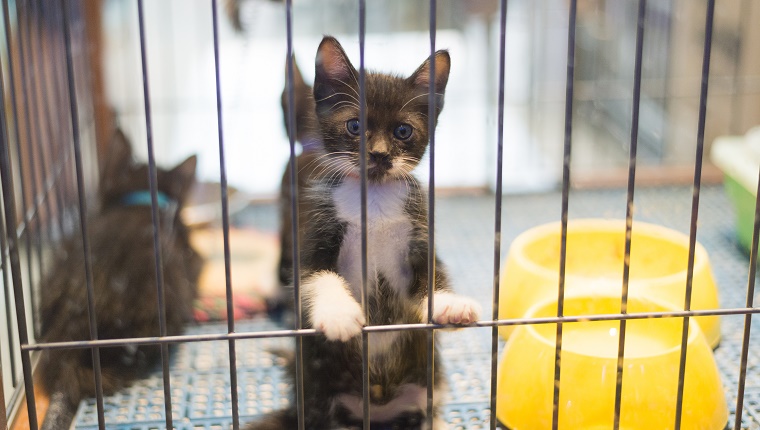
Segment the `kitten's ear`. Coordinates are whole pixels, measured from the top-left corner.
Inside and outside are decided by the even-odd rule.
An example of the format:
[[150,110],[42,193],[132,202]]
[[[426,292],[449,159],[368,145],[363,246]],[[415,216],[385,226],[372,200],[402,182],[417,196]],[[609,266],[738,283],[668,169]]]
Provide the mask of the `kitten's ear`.
[[431,76],[430,58],[429,58],[410,76],[409,80],[415,85],[429,90],[432,82],[436,93],[444,94],[450,71],[450,57],[448,51],[444,50],[440,50],[435,53],[434,62],[435,60],[435,78]]
[[122,174],[129,171],[133,161],[132,156],[132,148],[128,139],[121,129],[117,128],[109,143],[106,157],[100,171],[101,181],[106,188],[110,183],[110,180],[116,178]]
[[187,185],[192,184],[195,180],[196,171],[197,163],[197,155],[192,155],[176,166],[170,172],[173,178],[182,183]]
[[[304,87],[308,86],[303,77],[297,62],[295,55],[292,55],[293,66],[294,76],[293,74],[294,88]],[[288,64],[286,60],[285,66],[286,86],[288,86],[287,75]],[[282,92],[285,94],[286,91]]]
[[319,46],[316,57],[315,66],[315,79],[314,94],[316,99],[319,100],[330,94],[330,89],[337,85],[350,85],[355,81],[358,74],[350,62],[341,45],[336,39],[330,36],[325,36]]

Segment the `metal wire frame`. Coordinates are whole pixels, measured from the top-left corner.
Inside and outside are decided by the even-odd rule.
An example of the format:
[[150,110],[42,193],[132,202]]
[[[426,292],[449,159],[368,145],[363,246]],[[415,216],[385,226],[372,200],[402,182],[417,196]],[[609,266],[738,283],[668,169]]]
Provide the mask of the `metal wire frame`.
[[[689,246],[684,303],[684,310],[689,310],[691,306],[693,275],[696,241],[703,154],[707,104],[710,62],[715,4],[715,0],[708,0],[706,8],[705,37],[704,41],[703,58],[699,107],[699,113],[696,148],[696,156],[693,181],[693,189],[691,213]],[[675,421],[674,428],[677,430],[681,429],[681,418],[683,406],[683,399],[684,383],[687,360],[687,344],[689,328],[689,317],[684,317],[683,322],[681,347],[679,365],[678,389],[677,393]]]
[[[634,199],[636,167],[636,157],[638,144],[639,114],[641,90],[642,60],[644,36],[644,27],[646,12],[646,0],[639,0],[639,6],[637,20],[637,28],[635,56],[632,113],[629,159],[629,171],[626,206],[626,224],[624,254],[624,262],[621,297],[621,314],[627,314],[630,272],[630,261]],[[621,320],[619,324],[619,331],[614,409],[613,424],[614,429],[618,430],[620,426],[620,413],[622,401],[622,392],[627,320]]]
[[[500,0],[500,42],[498,87],[497,154],[496,161],[495,206],[494,237],[494,265],[493,286],[492,317],[494,321],[498,320],[500,291],[501,247],[503,188],[503,157],[504,135],[504,103],[505,91],[506,37],[507,0]],[[493,326],[491,333],[491,369],[490,392],[490,408],[491,414],[489,426],[491,430],[496,430],[496,420],[495,416],[497,392],[497,369],[499,340],[498,327]]]
[[[494,298],[493,319],[472,323],[469,327],[492,327],[492,372],[496,367],[497,327],[530,324],[557,324],[553,428],[559,425],[558,404],[563,323],[583,321],[620,321],[621,326],[618,351],[618,372],[616,386],[615,429],[619,427],[620,399],[626,321],[647,318],[683,318],[684,325],[675,426],[679,428],[683,394],[683,383],[686,360],[685,348],[689,318],[710,315],[745,315],[741,372],[735,427],[740,428],[751,319],[752,315],[760,312],[752,303],[754,288],[757,246],[760,234],[760,198],[756,203],[756,211],[752,253],[747,290],[747,306],[743,308],[691,311],[690,301],[704,136],[714,0],[708,2],[694,185],[687,284],[684,311],[636,313],[627,313],[626,289],[629,271],[630,241],[632,224],[641,68],[641,57],[646,1],[640,0],[639,6],[631,144],[629,159],[629,182],[626,216],[626,245],[621,310],[619,314],[564,317],[562,309],[566,252],[571,147],[576,1],[571,1],[569,16],[564,158],[563,162],[561,258],[557,317],[498,319],[498,302],[501,211],[501,185],[503,142],[503,122],[504,42],[506,31],[506,0],[502,0],[500,66],[497,180],[495,237]],[[14,234],[7,234],[11,273],[15,292],[20,340],[30,419],[34,419],[34,400],[30,388],[29,353],[36,350],[64,348],[92,348],[95,353],[98,347],[143,344],[161,344],[164,362],[164,392],[167,426],[171,426],[168,369],[168,345],[172,343],[223,340],[229,341],[231,378],[234,374],[234,341],[241,339],[312,336],[318,333],[312,329],[303,329],[300,308],[297,313],[296,329],[251,333],[235,333],[231,314],[232,293],[229,274],[229,233],[219,70],[216,0],[211,0],[213,9],[218,123],[222,190],[228,311],[228,334],[166,336],[164,324],[159,337],[119,339],[95,339],[87,341],[48,343],[30,343],[26,334],[17,238]],[[428,418],[432,417],[433,331],[447,326],[428,323],[363,327],[363,360],[366,370],[368,365],[366,353],[369,333],[401,330],[427,330],[429,334],[428,353]],[[17,231],[6,118],[3,110],[1,160],[6,232]],[[150,122],[150,109],[142,2],[138,0],[138,6],[146,117],[148,132],[149,158],[155,229],[157,225],[156,216],[155,161],[152,156],[152,140]],[[290,124],[293,213],[297,213],[297,198],[293,124],[292,3],[287,0],[289,113]],[[430,136],[430,176],[429,263],[430,277],[434,277],[434,172],[434,134]],[[365,0],[360,0],[360,105],[362,118],[366,116],[364,102],[364,44],[366,11]],[[74,120],[77,110],[69,39],[66,44],[70,103],[76,155],[78,144],[78,120]],[[366,300],[366,170],[362,168],[362,225],[363,305]],[[300,307],[298,236],[298,219],[293,216],[295,285],[296,304]],[[436,1],[430,0],[431,75],[435,76],[435,51]],[[369,428],[368,374],[365,370],[364,427]],[[432,317],[434,280],[429,283],[428,315]],[[160,247],[156,239],[157,279],[161,280]],[[303,399],[297,397],[299,413],[299,428],[303,428]],[[495,377],[492,373],[491,410],[495,407]],[[81,186],[81,158],[77,157],[77,178]],[[434,89],[430,88],[431,113],[435,108]],[[303,376],[301,371],[296,388],[302,393]],[[361,152],[366,154],[366,139],[362,137]],[[64,9],[65,32],[68,36],[67,14]],[[85,199],[80,188],[80,212]],[[99,410],[99,425],[103,428],[102,410]],[[491,429],[495,429],[496,421],[492,412]],[[6,2],[4,8],[6,21],[8,17]],[[97,396],[102,403],[102,391]],[[233,415],[238,407],[233,404]]]

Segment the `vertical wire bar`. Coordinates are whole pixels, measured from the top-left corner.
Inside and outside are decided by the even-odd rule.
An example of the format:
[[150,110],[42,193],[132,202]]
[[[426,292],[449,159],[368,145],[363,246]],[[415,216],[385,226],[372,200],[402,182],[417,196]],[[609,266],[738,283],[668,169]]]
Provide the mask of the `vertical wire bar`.
[[[493,287],[492,318],[495,322],[499,316],[500,274],[501,252],[502,215],[503,189],[503,156],[504,122],[505,80],[506,23],[507,11],[507,0],[501,0],[500,29],[500,41],[498,89],[497,164],[496,179],[495,202],[494,249],[494,264]],[[498,347],[498,326],[493,326],[491,336],[491,368],[490,425],[490,430],[496,430],[497,379]]]
[[[299,330],[303,328],[301,294],[300,287],[300,244],[298,190],[298,170],[296,157],[295,134],[295,112],[293,38],[293,22],[292,0],[286,0],[287,53],[288,115],[288,132],[290,148],[289,166],[290,170],[290,184],[293,251],[293,276],[295,323],[295,329]],[[296,349],[295,369],[296,377],[296,407],[298,426],[298,430],[305,430],[304,391],[303,354],[303,339],[300,335],[295,337]]]
[[[62,161],[63,165],[62,169],[63,181],[63,197],[65,203],[73,200],[74,187],[73,186],[75,174],[74,168],[70,160],[70,154],[67,150],[66,146],[61,143],[59,149],[59,157]],[[68,92],[65,90],[67,77],[66,70],[59,69],[59,64],[65,65],[65,48],[61,45],[54,51],[58,53],[57,59],[54,63],[54,73],[59,79],[55,86],[59,89],[58,94],[59,106],[68,106],[70,102],[68,99]],[[71,132],[67,121],[65,121],[66,113],[62,108],[60,114],[62,119],[60,123],[64,127],[60,130],[60,134],[67,135]],[[62,22],[64,12],[62,8],[57,8],[59,16],[55,18]]]
[[[43,189],[46,209],[50,218],[46,224],[52,226],[53,218],[57,219],[59,230],[63,232],[63,220],[61,215],[63,211],[62,198],[59,193],[59,189],[54,186],[58,175],[57,170],[48,156],[48,151],[54,147],[54,134],[52,128],[52,120],[51,101],[48,93],[47,78],[47,60],[49,56],[45,55],[44,47],[45,43],[42,36],[47,31],[45,26],[44,13],[46,2],[31,2],[35,6],[33,12],[39,31],[36,36],[36,44],[29,39],[33,47],[31,51],[32,63],[36,68],[35,91],[42,102],[42,113],[47,131],[47,139],[39,142],[39,150],[41,157],[43,176]],[[59,212],[55,216],[55,210]],[[56,207],[54,211],[53,203]]]
[[[97,325],[90,244],[88,231],[87,210],[81,149],[81,140],[79,128],[79,114],[76,99],[76,91],[74,77],[73,61],[67,0],[62,0],[64,32],[70,100],[71,123],[73,139],[80,218],[80,224],[84,257],[84,266],[86,277],[90,338],[94,340],[98,339]],[[105,430],[102,378],[100,360],[99,347],[92,347],[93,368],[95,378],[98,424],[100,429]]]
[[[741,430],[744,396],[745,392],[750,335],[752,318],[752,313],[747,313],[744,318],[744,325],[740,366],[735,412],[735,417],[734,430]],[[746,303],[745,307],[750,308],[754,307],[754,302],[755,282],[757,265],[759,237],[760,235],[760,173],[758,173],[758,182],[754,221],[752,245],[750,249],[750,261],[748,274]]]
[[[626,212],[626,226],[624,252],[624,260],[620,314],[627,314],[628,306],[632,230],[636,169],[639,121],[641,86],[643,48],[646,12],[646,0],[639,0],[639,7],[638,11],[633,91],[630,150],[629,155],[629,165]],[[625,344],[627,320],[623,319],[619,323],[619,331],[614,412],[613,430],[620,429],[620,415],[622,400],[622,390],[624,367]]]
[[[167,335],[165,308],[165,293],[163,281],[163,266],[160,239],[160,224],[157,194],[158,188],[155,156],[153,142],[149,82],[145,30],[143,0],[137,0],[138,10],[138,20],[140,43],[141,63],[143,82],[143,93],[146,122],[149,176],[149,180],[151,199],[151,211],[153,227],[153,236],[155,259],[155,269],[158,303],[159,328],[160,336],[163,337]],[[165,417],[167,428],[173,428],[170,374],[169,369],[169,355],[168,344],[162,344],[161,348]]]
[[[7,234],[10,265],[14,296],[19,343],[23,346],[29,344],[28,331],[19,254],[19,248],[17,232],[16,211],[12,167],[7,129],[5,104],[0,102],[0,180],[2,188],[3,207],[5,218],[5,230]],[[38,428],[30,352],[24,349],[20,351],[29,424],[31,430],[37,430]],[[0,99],[5,101],[5,83],[1,66],[0,69]]]
[[[217,0],[211,0],[212,14],[215,71],[216,104],[220,165],[221,204],[224,248],[225,276],[227,307],[227,319],[228,333],[235,333],[235,328],[231,274],[231,258],[230,254],[228,188],[224,145],[220,71]],[[239,412],[238,408],[239,402],[237,389],[238,387],[236,363],[236,345],[234,339],[230,339],[228,343],[230,372],[230,388],[233,428],[235,430],[239,430]]]
[[[34,31],[32,31],[32,22],[37,22],[39,14],[35,6],[36,2],[32,1],[28,10],[28,18],[26,28],[30,66],[31,70],[30,75],[32,90],[31,89],[34,111],[40,120],[46,117],[44,107],[40,105],[47,105],[45,96],[40,90],[39,59],[36,53]],[[38,137],[35,141],[33,156],[37,157],[41,164],[39,194],[36,198],[45,209],[47,216],[43,218],[41,211],[37,212],[37,217],[42,228],[38,233],[41,241],[43,240],[43,233],[49,233],[48,222],[55,216],[48,193],[46,173],[50,171],[44,145],[49,142],[49,135],[46,143],[40,126]],[[44,264],[42,256],[42,244],[38,243],[37,247],[38,259],[40,273],[44,273]],[[32,297],[36,296],[35,288],[31,288]],[[33,319],[34,326],[37,319]]]
[[[25,229],[27,237],[27,247],[26,252],[28,277],[30,286],[34,285],[34,279],[32,263],[33,258],[32,233],[31,225],[34,218],[37,237],[34,242],[39,260],[39,269],[42,274],[41,249],[40,239],[42,228],[40,217],[40,207],[37,197],[37,172],[34,147],[36,142],[40,141],[36,126],[32,128],[31,119],[32,113],[37,111],[35,98],[30,94],[31,90],[28,87],[34,71],[32,66],[29,74],[26,67],[28,57],[24,50],[31,50],[28,44],[28,38],[23,35],[28,32],[28,21],[21,18],[29,15],[24,0],[18,0],[16,4],[16,11],[18,28],[20,77],[22,88],[22,97],[24,101],[26,134],[26,145],[29,164],[29,176],[31,180],[31,194],[28,198],[32,211],[30,217],[27,205],[24,200],[26,186],[23,182],[23,168],[24,164],[21,140],[17,140],[17,155],[22,181],[22,199]],[[7,25],[6,29],[11,28]],[[33,291],[34,287],[29,289]]]
[[[12,385],[16,387],[17,364],[15,358],[15,354],[18,347],[13,340],[14,339],[11,307],[12,299],[10,295],[10,290],[11,286],[9,282],[8,271],[9,271],[8,260],[6,253],[7,245],[7,233],[5,226],[4,214],[0,214],[0,222],[2,222],[2,226],[0,226],[0,246],[2,270],[2,278],[3,292],[5,304],[5,312],[9,350],[11,374]],[[0,378],[2,378],[2,366],[0,363]],[[4,388],[0,384],[0,394]]]
[[[12,42],[13,37],[11,29],[9,5],[10,0],[6,0],[2,2],[7,54],[9,62],[8,68],[9,72],[9,85],[11,96],[11,103],[13,110],[13,115],[15,138],[17,148],[20,173],[19,177],[23,177],[23,165],[21,157],[21,148],[18,115],[18,110],[15,81],[16,81],[13,63],[13,46]],[[7,270],[4,270],[3,279],[5,288],[6,307],[10,310],[11,302],[10,300],[9,285],[7,281]],[[27,251],[27,257],[31,259],[31,235],[29,231],[29,225],[25,220],[26,225],[25,232]],[[3,240],[2,249],[3,267],[7,269],[5,235],[11,234],[15,234],[15,231],[11,232],[6,231]],[[23,210],[26,211],[27,203],[26,187],[22,185],[20,188],[21,199]],[[16,359],[11,359],[12,375],[14,387],[16,383],[17,368]],[[8,324],[9,340],[13,340],[11,322],[12,318],[11,311],[6,314]],[[11,341],[11,356],[13,357],[17,346]],[[24,65],[24,61],[22,55],[20,61],[20,66],[23,71]]]
[[[4,394],[4,389],[0,389],[0,430],[8,430],[7,418],[6,401]],[[0,371],[0,388],[4,388],[4,384],[2,372]],[[0,360],[0,370],[2,369],[2,360]]]
[[739,23],[738,34],[740,35],[736,39],[735,47],[736,51],[732,81],[732,96],[730,112],[731,116],[729,131],[733,134],[740,134],[741,121],[743,118],[741,107],[740,91],[744,88],[740,82],[741,78],[741,69],[744,63],[742,50],[743,46],[743,40],[742,36],[746,34],[751,16],[751,5],[749,0],[740,0]]
[[[570,176],[570,168],[572,141],[572,117],[574,81],[575,37],[577,6],[577,0],[571,0],[569,14],[566,89],[564,142],[563,171],[561,219],[561,233],[557,311],[557,317],[563,317],[564,311],[565,275],[567,253],[567,231]],[[563,327],[561,322],[556,324],[555,360],[553,398],[552,429],[558,430],[561,368],[561,360]]]
[[[47,46],[41,43],[40,49],[43,59],[43,72],[48,70],[52,75],[50,79],[53,84],[53,89],[48,106],[49,122],[55,121],[55,132],[50,135],[66,136],[69,131],[66,123],[61,95],[60,72],[56,50],[56,43],[59,39],[58,34],[54,33],[54,37],[49,38]],[[64,187],[65,170],[66,160],[63,156],[65,146],[63,140],[51,138],[51,143],[56,144],[55,152],[52,156],[54,166],[52,166],[53,178],[53,187],[58,205],[58,214],[55,218],[58,222],[59,234],[63,236],[65,227],[66,193]],[[56,13],[58,3],[42,2],[42,19],[49,24],[52,31],[59,23]],[[49,75],[44,72],[46,81]]]
[[[359,0],[359,46],[360,50],[359,89],[360,157],[360,208],[361,242],[361,304],[366,323],[370,324],[368,305],[368,239],[367,228],[368,224],[367,213],[367,144],[366,137],[367,119],[366,115],[365,56],[366,16],[366,0]],[[369,360],[369,333],[362,331],[362,370],[363,430],[370,430],[370,383]]]
[[[708,0],[706,13],[705,32],[699,110],[696,154],[691,212],[689,250],[684,303],[684,310],[690,310],[691,306],[692,287],[699,205],[705,128],[711,51],[715,0]],[[683,394],[687,355],[687,344],[690,318],[686,316],[683,320],[681,347],[679,365],[678,386],[675,416],[675,430],[679,430],[681,426],[681,418],[683,406]]]
[[[435,56],[437,0],[430,0],[429,11],[430,54],[429,61],[430,84],[428,98],[428,123],[430,154],[429,167],[428,222],[428,323],[433,323],[434,305],[434,291],[436,279],[435,242],[435,139],[436,114],[435,67],[436,63]],[[434,360],[435,330],[428,330],[427,335],[427,410],[426,419],[428,428],[433,428],[434,416],[434,381],[435,364]]]

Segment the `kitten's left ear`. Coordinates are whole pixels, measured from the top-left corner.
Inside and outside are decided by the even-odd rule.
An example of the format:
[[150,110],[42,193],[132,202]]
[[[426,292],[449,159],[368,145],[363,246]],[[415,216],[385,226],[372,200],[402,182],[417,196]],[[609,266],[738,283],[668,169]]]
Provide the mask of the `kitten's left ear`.
[[415,85],[429,90],[432,82],[435,88],[435,92],[441,95],[445,92],[450,70],[450,57],[447,50],[440,50],[435,53],[434,59],[435,63],[435,77],[431,76],[430,58],[429,58],[407,79]]

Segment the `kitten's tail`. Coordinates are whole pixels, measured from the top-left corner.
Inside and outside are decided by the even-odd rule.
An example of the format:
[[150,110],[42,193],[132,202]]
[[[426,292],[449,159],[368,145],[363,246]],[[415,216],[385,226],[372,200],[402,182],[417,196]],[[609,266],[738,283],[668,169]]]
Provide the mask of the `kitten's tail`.
[[288,409],[273,412],[247,425],[244,430],[291,430],[297,428],[298,424],[297,419],[292,410]]
[[[293,91],[295,123],[293,128],[295,132],[294,138],[306,147],[320,141],[318,126],[315,109],[316,107],[311,86],[305,82],[294,56],[293,57]],[[285,74],[286,79],[281,98],[281,102],[286,133],[290,134],[289,121],[289,104],[287,63],[286,61]]]
[[78,402],[72,402],[68,395],[60,390],[51,394],[49,400],[49,404],[42,424],[39,430],[61,430],[70,428],[75,415]]
[[[80,402],[85,397],[94,396],[94,372],[90,367],[84,366],[80,363],[79,351],[65,350],[49,350],[44,352],[39,363],[42,383],[49,396],[49,405],[42,424],[39,430],[62,430],[70,428]],[[103,370],[101,379],[104,393],[108,393],[117,388],[119,377],[107,371]]]

